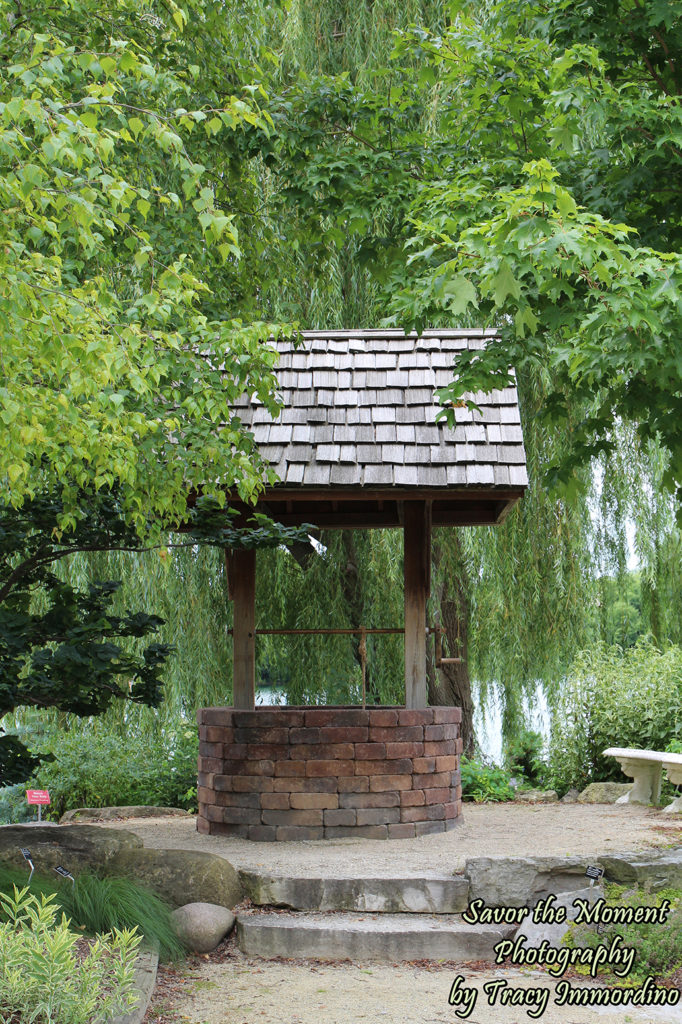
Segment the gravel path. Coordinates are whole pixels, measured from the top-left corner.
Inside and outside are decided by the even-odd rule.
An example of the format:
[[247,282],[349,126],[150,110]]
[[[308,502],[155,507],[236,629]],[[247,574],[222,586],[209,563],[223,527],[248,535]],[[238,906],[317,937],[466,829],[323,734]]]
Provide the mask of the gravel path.
[[274,874],[346,876],[350,873],[357,877],[441,874],[462,870],[466,859],[479,856],[578,855],[583,856],[678,844],[682,841],[682,822],[679,817],[641,806],[559,804],[534,806],[510,804],[466,805],[462,823],[451,832],[410,839],[385,840],[347,839],[278,843],[258,843],[239,838],[207,836],[196,833],[194,817],[139,819],[102,823],[109,827],[120,827],[137,833],[147,847],[203,850],[225,857],[237,868],[268,871]]
[[197,961],[179,977],[167,972],[145,1020],[145,1024],[345,1024],[452,1024],[461,1019],[448,1001],[453,982],[460,975],[460,986],[477,989],[476,1003],[468,1020],[471,1024],[528,1024],[533,1019],[526,1012],[538,1004],[499,1006],[499,994],[494,1005],[488,1005],[493,993],[484,992],[483,985],[502,980],[508,988],[548,992],[546,1010],[539,1019],[548,1024],[682,1024],[682,1006],[641,1008],[557,1006],[555,983],[547,974],[469,965],[406,964],[394,965],[264,960],[240,954],[231,943],[230,951],[209,957],[211,963]]

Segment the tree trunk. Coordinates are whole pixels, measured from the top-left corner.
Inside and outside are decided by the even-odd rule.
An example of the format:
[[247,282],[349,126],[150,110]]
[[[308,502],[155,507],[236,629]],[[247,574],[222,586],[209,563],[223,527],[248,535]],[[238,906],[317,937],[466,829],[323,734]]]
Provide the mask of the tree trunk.
[[[435,578],[439,581],[435,589],[438,602],[437,620],[442,627],[444,636],[443,657],[459,657],[462,661],[437,667],[431,658],[428,669],[429,703],[450,706],[459,706],[462,710],[461,734],[464,752],[467,756],[473,756],[475,743],[473,723],[473,705],[468,663],[468,634],[469,610],[467,581],[462,559],[457,557],[458,571],[453,573],[449,568],[444,572],[442,544],[436,533],[434,538],[432,566]],[[456,531],[452,530],[455,552],[458,556],[460,552]]]

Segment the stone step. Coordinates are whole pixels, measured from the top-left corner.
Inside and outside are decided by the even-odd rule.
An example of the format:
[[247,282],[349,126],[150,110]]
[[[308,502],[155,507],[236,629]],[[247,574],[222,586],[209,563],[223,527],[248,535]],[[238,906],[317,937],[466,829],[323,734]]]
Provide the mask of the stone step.
[[390,962],[410,960],[494,960],[494,945],[513,933],[514,928],[507,926],[467,925],[457,918],[446,915],[384,914],[375,915],[340,913],[319,914],[309,913],[296,914],[257,912],[239,915],[237,923],[237,943],[243,952],[268,958],[272,957],[368,960]]
[[469,882],[464,876],[385,877],[356,878],[314,877],[288,877],[241,870],[240,876],[246,891],[254,904],[261,906],[273,906],[310,911],[343,911],[400,914],[451,914],[464,912],[468,903]]

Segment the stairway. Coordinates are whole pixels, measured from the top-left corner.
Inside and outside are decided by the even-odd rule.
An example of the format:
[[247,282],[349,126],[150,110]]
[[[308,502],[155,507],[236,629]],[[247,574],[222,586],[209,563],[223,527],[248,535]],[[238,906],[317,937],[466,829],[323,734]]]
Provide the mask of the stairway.
[[245,953],[267,957],[374,960],[387,962],[421,960],[493,960],[495,945],[515,929],[504,925],[469,925],[462,921],[460,914],[467,907],[469,883],[463,876],[340,878],[286,877],[242,871],[240,875],[255,908],[238,914],[237,939],[240,949]]

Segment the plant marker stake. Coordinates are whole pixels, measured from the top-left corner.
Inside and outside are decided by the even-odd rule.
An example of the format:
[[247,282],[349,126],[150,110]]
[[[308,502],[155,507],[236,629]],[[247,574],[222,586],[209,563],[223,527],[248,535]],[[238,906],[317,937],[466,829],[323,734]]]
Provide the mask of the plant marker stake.
[[21,853],[24,858],[29,864],[31,869],[28,881],[29,886],[30,885],[33,874],[35,870],[30,851],[28,848],[21,848]]
[[595,880],[598,880],[602,878],[604,874],[604,869],[596,866],[588,866],[585,872],[586,877],[590,877],[590,885],[591,889],[594,886]]
[[55,872],[59,874],[63,878],[67,878],[71,880],[73,885],[75,885],[75,880],[72,874],[67,870],[59,865],[54,868]]

